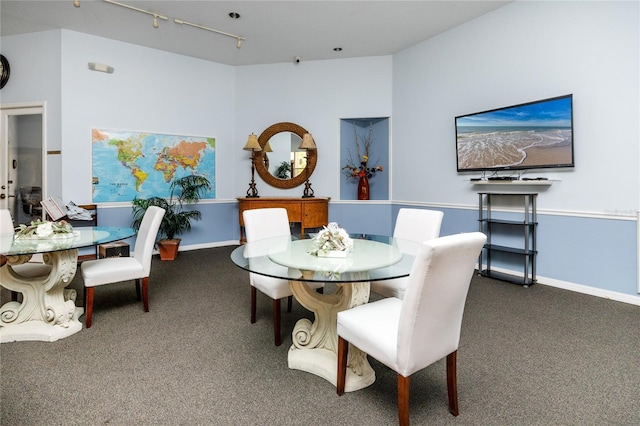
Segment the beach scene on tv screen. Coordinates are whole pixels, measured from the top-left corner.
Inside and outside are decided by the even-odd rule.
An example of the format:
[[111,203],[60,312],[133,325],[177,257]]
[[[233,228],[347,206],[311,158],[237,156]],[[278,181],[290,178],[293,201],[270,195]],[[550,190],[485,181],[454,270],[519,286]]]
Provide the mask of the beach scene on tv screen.
[[528,168],[562,166],[569,166],[573,164],[572,141],[572,98],[568,96],[468,115],[456,118],[458,170],[472,170],[514,168]]

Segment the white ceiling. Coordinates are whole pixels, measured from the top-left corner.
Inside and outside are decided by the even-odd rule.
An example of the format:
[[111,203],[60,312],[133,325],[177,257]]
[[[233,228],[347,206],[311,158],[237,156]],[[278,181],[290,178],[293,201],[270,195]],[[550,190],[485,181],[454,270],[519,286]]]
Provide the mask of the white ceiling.
[[[245,1],[190,1],[186,0],[120,1],[120,2],[169,17],[168,21],[158,20],[159,28],[153,29],[153,16],[107,3],[102,0],[80,0],[80,8],[74,7],[72,0],[19,1],[1,0],[0,5],[0,32],[2,36],[28,33],[62,28],[235,66],[272,63],[293,62],[296,55],[303,61],[390,55],[514,1],[455,0],[441,1]],[[240,49],[236,49],[236,39],[175,23],[174,17],[246,38]],[[233,20],[227,15],[231,12],[239,12],[241,19]],[[342,47],[342,52],[334,52],[334,47]]]

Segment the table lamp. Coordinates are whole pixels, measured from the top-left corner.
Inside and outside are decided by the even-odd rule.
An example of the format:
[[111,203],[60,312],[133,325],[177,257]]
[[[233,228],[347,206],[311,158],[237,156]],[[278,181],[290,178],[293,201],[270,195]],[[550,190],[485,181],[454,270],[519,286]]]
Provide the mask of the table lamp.
[[[299,149],[306,149],[308,157],[308,150],[316,150],[317,148],[312,136],[310,133],[305,133],[303,136],[302,142],[299,147]],[[306,179],[305,183],[305,187],[302,198],[314,198],[314,192],[312,188],[311,189],[311,184],[309,180],[309,174],[308,169],[309,168],[305,167]]]
[[256,153],[262,150],[256,135],[252,133],[248,138],[247,142],[243,149],[244,150],[251,151],[251,180],[247,194],[247,198],[257,198],[259,197],[255,182],[254,176],[255,172],[255,167]]

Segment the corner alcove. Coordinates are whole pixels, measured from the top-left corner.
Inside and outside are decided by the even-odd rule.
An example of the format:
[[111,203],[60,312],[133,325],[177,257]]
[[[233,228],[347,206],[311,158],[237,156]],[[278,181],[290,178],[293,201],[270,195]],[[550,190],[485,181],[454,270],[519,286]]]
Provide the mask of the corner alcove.
[[[344,168],[348,163],[359,165],[355,136],[357,134],[362,146],[362,141],[370,135],[370,143],[368,167],[382,166],[382,170],[369,179],[370,191],[370,200],[388,200],[390,175],[389,160],[389,145],[390,134],[389,117],[374,117],[370,118],[349,118],[340,120],[340,200],[357,200],[357,193],[358,179],[347,179]],[[365,155],[362,149],[361,155]]]

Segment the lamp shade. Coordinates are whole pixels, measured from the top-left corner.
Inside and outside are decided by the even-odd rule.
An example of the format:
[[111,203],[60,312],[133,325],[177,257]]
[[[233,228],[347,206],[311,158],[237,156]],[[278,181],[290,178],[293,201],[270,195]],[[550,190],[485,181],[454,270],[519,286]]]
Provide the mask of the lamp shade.
[[258,139],[256,135],[252,133],[253,134],[249,135],[248,140],[246,144],[243,149],[245,150],[252,151],[260,151],[262,150],[258,141]]
[[273,151],[269,143],[269,141],[267,141],[263,149],[264,152],[273,152]]
[[303,136],[302,142],[298,149],[302,149],[313,150],[317,149],[316,145],[311,134],[306,132]]

